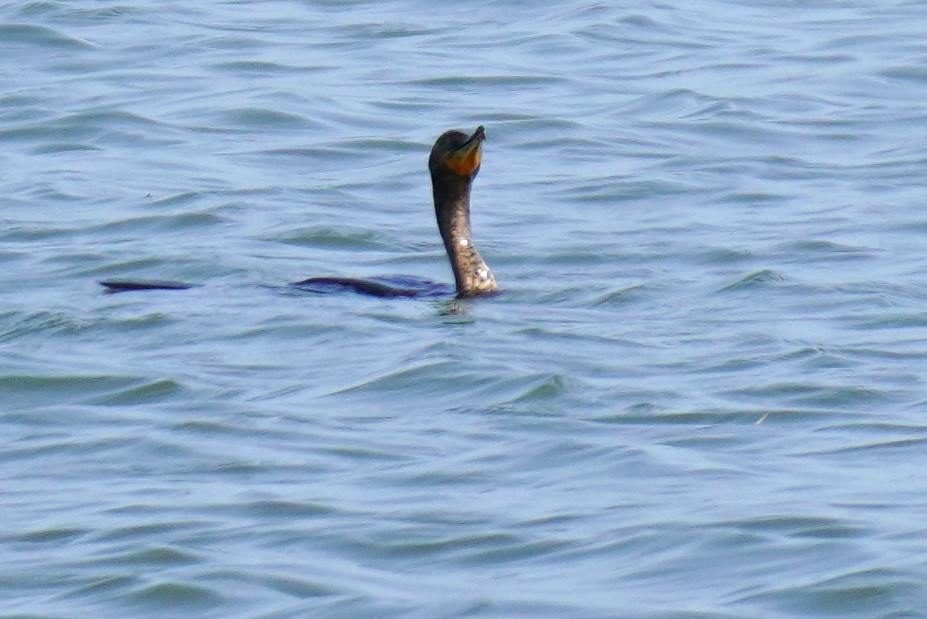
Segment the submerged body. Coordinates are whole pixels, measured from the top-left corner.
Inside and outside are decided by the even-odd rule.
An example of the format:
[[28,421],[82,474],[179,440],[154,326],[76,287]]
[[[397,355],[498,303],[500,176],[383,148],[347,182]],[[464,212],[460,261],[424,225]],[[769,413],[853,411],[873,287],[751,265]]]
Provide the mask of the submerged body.
[[315,277],[290,284],[290,286],[308,292],[322,294],[342,292],[352,292],[380,298],[414,298],[445,297],[451,295],[454,291],[446,285],[421,278],[406,276],[377,276],[369,278],[323,277]]
[[99,283],[106,288],[108,292],[138,291],[143,290],[184,290],[196,287],[196,285],[182,282],[168,281],[142,281],[120,280],[106,280]]
[[[456,130],[447,131],[439,137],[432,148],[429,160],[435,211],[438,226],[454,275],[456,296],[471,297],[498,291],[498,287],[492,272],[474,245],[470,223],[470,196],[472,183],[480,168],[485,130],[480,125],[471,136]],[[341,277],[315,277],[290,284],[296,288],[316,293],[348,291],[384,298],[447,296],[453,292],[445,286],[426,280],[403,276],[390,276],[361,279]],[[177,282],[102,281],[109,293],[139,290],[175,290],[191,288],[193,285]]]

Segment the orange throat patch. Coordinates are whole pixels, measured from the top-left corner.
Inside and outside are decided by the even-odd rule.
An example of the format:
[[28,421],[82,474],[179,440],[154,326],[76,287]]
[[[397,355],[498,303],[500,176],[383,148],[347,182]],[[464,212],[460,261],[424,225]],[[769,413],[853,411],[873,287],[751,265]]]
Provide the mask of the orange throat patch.
[[447,155],[444,160],[445,163],[449,169],[462,176],[470,176],[481,163],[481,142],[477,140],[467,147]]

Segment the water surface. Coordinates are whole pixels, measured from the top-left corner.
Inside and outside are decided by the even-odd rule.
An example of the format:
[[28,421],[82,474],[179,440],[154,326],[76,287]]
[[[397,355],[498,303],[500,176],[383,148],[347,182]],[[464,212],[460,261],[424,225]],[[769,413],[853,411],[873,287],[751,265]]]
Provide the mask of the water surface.
[[[927,439],[925,214],[927,6],[920,2],[710,0],[697,5],[480,2],[463,7],[410,0],[364,3],[307,1],[196,4],[172,2],[29,2],[0,8],[0,430],[0,558],[0,612],[7,617],[620,617],[668,618],[922,617],[927,607]],[[453,281],[435,228],[426,163],[431,142],[445,129],[483,124],[489,136],[473,198],[474,233],[505,294],[474,301],[383,299],[293,293],[284,284],[313,276],[405,275]],[[177,279],[203,285],[187,291],[103,295],[97,280]]]

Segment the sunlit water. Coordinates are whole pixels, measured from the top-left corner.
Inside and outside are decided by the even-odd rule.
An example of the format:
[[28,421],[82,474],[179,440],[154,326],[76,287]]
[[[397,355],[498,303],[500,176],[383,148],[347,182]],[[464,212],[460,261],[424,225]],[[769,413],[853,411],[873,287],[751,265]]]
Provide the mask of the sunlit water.
[[[472,3],[291,1],[206,3],[85,1],[8,3],[0,10],[0,607],[3,617],[393,617],[902,618],[927,616],[927,210],[927,6],[922,2],[711,0],[699,3],[485,2]],[[489,135],[473,199],[475,238],[506,292],[494,298],[463,302],[301,294],[284,285],[309,276],[402,274],[452,282],[433,219],[426,159],[431,143],[444,129],[481,125]],[[173,279],[204,285],[187,291],[103,295],[98,279]]]

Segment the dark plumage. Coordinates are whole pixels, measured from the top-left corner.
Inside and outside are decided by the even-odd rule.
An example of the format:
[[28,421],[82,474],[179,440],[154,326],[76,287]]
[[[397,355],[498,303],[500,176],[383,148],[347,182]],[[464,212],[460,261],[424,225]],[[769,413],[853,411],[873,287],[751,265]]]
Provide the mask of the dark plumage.
[[[431,174],[435,212],[439,231],[449,258],[454,276],[456,295],[460,297],[471,297],[496,291],[498,287],[491,271],[474,244],[470,223],[470,194],[473,181],[480,169],[485,131],[481,125],[471,135],[455,130],[445,132],[436,141],[429,156],[429,169]],[[336,277],[315,277],[290,284],[300,289],[320,293],[348,291],[384,298],[434,296],[447,294],[444,288],[431,282],[408,277],[382,277],[363,279]],[[109,292],[141,290],[177,290],[193,287],[188,284],[173,282],[100,281]]]

